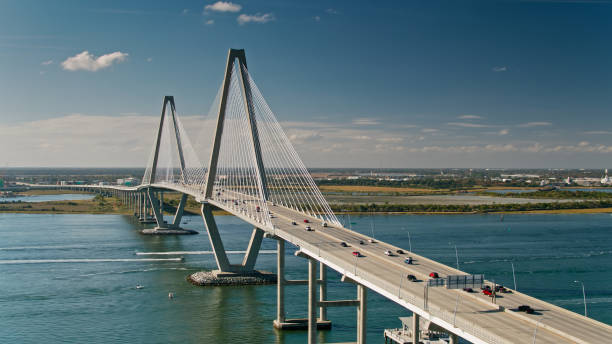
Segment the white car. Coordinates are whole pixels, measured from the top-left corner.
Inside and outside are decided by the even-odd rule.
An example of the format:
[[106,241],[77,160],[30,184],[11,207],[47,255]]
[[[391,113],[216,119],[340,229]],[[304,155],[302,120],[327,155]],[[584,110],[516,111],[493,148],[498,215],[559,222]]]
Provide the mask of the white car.
[[390,250],[386,250],[385,252],[384,250],[384,254],[388,256],[392,256],[393,254]]

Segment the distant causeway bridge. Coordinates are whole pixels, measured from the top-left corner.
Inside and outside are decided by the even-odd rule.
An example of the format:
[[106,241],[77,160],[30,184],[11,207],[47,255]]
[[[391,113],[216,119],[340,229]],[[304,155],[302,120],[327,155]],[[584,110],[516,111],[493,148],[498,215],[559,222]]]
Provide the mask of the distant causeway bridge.
[[[140,186],[80,185],[44,186],[98,192],[115,195],[132,208],[141,221],[156,223],[155,228],[142,231],[146,234],[190,234],[194,232],[180,228],[182,214],[189,195],[201,204],[201,211],[217,265],[216,278],[257,275],[254,269],[262,240],[266,238],[277,240],[277,315],[273,325],[279,329],[302,327],[308,329],[308,343],[316,343],[316,331],[332,325],[326,314],[329,307],[355,307],[357,311],[356,343],[366,343],[367,295],[369,289],[413,312],[410,342],[419,343],[420,330],[447,332],[451,343],[457,343],[459,337],[474,343],[612,343],[612,327],[589,318],[512,290],[501,297],[490,297],[479,292],[471,293],[449,287],[450,277],[459,280],[468,274],[387,243],[381,242],[343,227],[316,185],[248,72],[244,50],[230,49],[223,82],[213,105],[218,114],[208,163],[201,163],[176,113],[174,97],[164,97],[158,131],[146,171]],[[212,212],[214,208],[222,209],[240,218],[254,227],[249,244],[241,264],[230,264]],[[307,284],[308,315],[306,319],[289,319],[285,313],[284,287],[298,284]],[[285,242],[298,246],[297,256],[305,258],[308,265],[308,280],[285,280]],[[327,296],[327,272],[330,268],[342,276],[342,281],[356,285],[356,298],[330,301]],[[164,191],[179,192],[181,196],[173,221],[164,221],[161,205]],[[528,305],[535,311],[527,313],[516,310],[519,305]],[[436,272],[440,278],[430,279],[430,272]],[[404,259],[411,256],[414,264],[406,264]]]

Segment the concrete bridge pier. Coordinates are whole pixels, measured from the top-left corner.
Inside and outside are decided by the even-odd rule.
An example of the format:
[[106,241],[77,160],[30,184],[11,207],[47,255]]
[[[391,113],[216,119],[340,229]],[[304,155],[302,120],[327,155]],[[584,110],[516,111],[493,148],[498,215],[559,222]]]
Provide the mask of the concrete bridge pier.
[[277,282],[277,277],[274,273],[263,271],[259,271],[254,269],[256,261],[264,235],[264,231],[260,228],[254,227],[248,247],[241,264],[230,264],[212,211],[212,206],[208,202],[204,202],[201,208],[201,212],[217,265],[218,270],[197,272],[189,276],[188,280],[195,285],[205,286],[240,285],[269,284],[273,284]]
[[[316,264],[314,268],[315,272],[311,275],[310,272],[308,280],[285,280],[285,241],[279,237],[274,237],[277,241],[277,317],[272,324],[276,329],[283,330],[310,330],[310,327],[315,327],[319,330],[331,329],[331,321],[327,320],[326,306],[325,302],[327,293],[326,282],[326,271],[325,265],[321,263],[321,274],[319,279],[316,278]],[[284,290],[286,285],[307,285],[309,298],[308,309],[308,318],[299,318],[287,319],[285,314],[284,301]],[[310,270],[311,258],[298,252],[296,255],[303,257],[308,258]],[[319,285],[319,301],[316,297],[316,286]],[[311,324],[310,317],[312,313],[314,309],[314,319]],[[312,292],[314,294],[313,298],[309,299]],[[317,318],[317,309],[319,309],[319,317]],[[313,291],[310,284],[314,285],[314,291]]]
[[[145,204],[149,201],[156,225],[156,227],[152,229],[143,229],[140,233],[148,235],[185,235],[198,234],[198,232],[193,230],[180,228],[180,225],[184,210],[185,205],[187,201],[187,194],[182,194],[180,201],[173,219],[172,224],[165,221],[163,217],[163,191],[157,192],[149,187],[146,192]],[[157,197],[156,193],[157,193],[161,196]]]

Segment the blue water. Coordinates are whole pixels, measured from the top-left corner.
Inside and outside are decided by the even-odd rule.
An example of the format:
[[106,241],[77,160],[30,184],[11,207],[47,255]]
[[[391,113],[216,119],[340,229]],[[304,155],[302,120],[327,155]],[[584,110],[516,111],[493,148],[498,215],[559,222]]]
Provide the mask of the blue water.
[[57,201],[80,200],[88,200],[94,197],[92,194],[57,194],[55,195],[40,195],[22,196],[14,197],[0,198],[0,203],[11,202],[40,202]]
[[[276,286],[201,288],[186,283],[185,277],[194,272],[215,266],[211,255],[186,255],[184,262],[139,260],[153,257],[136,255],[135,252],[198,251],[211,249],[200,217],[189,217],[185,227],[201,231],[202,235],[175,237],[140,236],[137,231],[142,228],[130,216],[110,215],[66,215],[0,214],[0,343],[208,343],[231,342],[266,343],[304,343],[306,332],[278,332],[271,327],[275,316]],[[353,229],[368,234],[374,233],[377,238],[409,248],[408,231],[415,252],[451,265],[456,265],[454,245],[458,248],[460,268],[473,273],[484,273],[488,279],[511,286],[513,282],[510,261],[515,263],[518,290],[577,312],[583,312],[582,292],[575,280],[585,281],[589,317],[612,324],[612,216],[605,214],[583,215],[506,215],[503,222],[495,215],[419,216],[415,215],[375,216],[373,228],[369,217],[351,217]],[[399,326],[398,316],[407,316],[409,312],[370,291],[368,298],[368,341],[380,343],[383,329]],[[355,341],[355,309],[334,308],[328,311],[334,327],[331,331],[319,331],[321,342]],[[232,216],[218,216],[217,220],[228,250],[242,250],[247,246],[251,227]],[[287,317],[306,317],[305,286],[287,287]],[[287,254],[288,279],[306,278],[306,262],[295,256],[290,245]],[[355,295],[355,286],[341,284],[332,272],[328,295],[333,299],[346,299]],[[257,268],[275,271],[275,255],[263,254],[258,259]],[[31,263],[43,259],[86,259],[81,263]],[[87,259],[136,259],[136,261],[86,262]],[[275,242],[265,239],[262,249],[275,250]],[[237,263],[242,257],[233,254],[230,259]],[[166,296],[172,291],[176,297],[171,300]],[[135,289],[139,283],[144,289]]]

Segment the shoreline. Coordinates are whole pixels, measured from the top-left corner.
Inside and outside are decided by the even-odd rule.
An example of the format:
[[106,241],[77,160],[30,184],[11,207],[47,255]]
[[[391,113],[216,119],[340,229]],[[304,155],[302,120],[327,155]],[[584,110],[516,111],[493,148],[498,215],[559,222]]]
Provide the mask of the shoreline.
[[[462,212],[422,212],[416,211],[378,212],[333,212],[337,215],[415,215],[493,215],[497,214],[501,215],[512,214],[601,214],[612,213],[612,208],[588,208],[586,209],[562,209],[540,210],[510,211],[500,211],[482,212],[478,211]],[[0,214],[56,214],[60,215],[71,214],[77,215],[81,214],[98,215],[134,215],[129,211],[85,211],[77,210],[73,211],[63,210],[31,210],[33,211],[14,209],[8,210],[0,209]],[[227,216],[231,214],[223,210],[214,210],[213,214],[219,216]],[[201,216],[197,213],[190,212],[183,215],[192,216]]]

